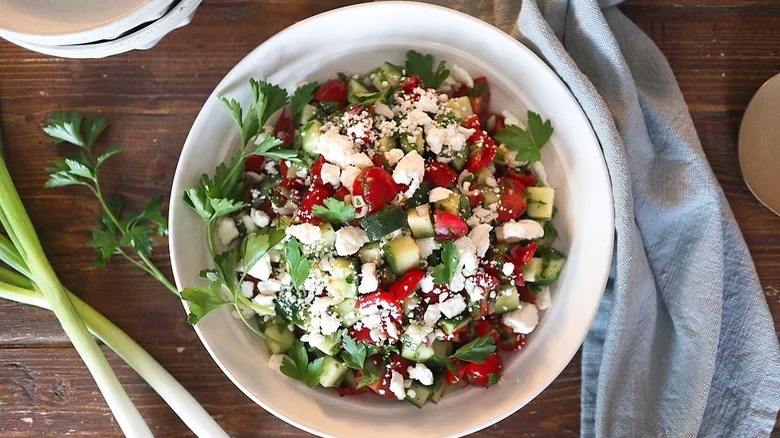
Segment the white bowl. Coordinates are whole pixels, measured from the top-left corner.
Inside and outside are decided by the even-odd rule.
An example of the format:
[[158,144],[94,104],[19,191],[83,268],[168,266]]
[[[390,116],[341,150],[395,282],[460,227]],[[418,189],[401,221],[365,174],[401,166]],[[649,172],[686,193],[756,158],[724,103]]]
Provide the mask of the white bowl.
[[12,40],[43,45],[63,45],[80,44],[112,39],[146,22],[155,20],[164,14],[174,0],[113,0],[109,1],[75,0],[42,1],[38,0],[0,0],[0,36]]
[[226,306],[204,319],[195,329],[215,361],[243,392],[272,414],[300,428],[319,435],[348,437],[459,436],[490,426],[521,408],[552,382],[575,355],[596,313],[607,279],[613,243],[613,208],[607,172],[598,142],[582,110],[560,79],[532,52],[507,35],[482,21],[447,9],[418,3],[383,2],[343,8],[319,15],[287,28],[258,47],[229,72],[205,103],[185,143],[173,183],[170,214],[170,249],[174,274],[179,288],[199,283],[198,272],[210,264],[201,221],[181,200],[184,189],[195,185],[201,172],[209,173],[238,146],[238,132],[216,96],[227,95],[248,104],[250,97],[248,78],[265,78],[291,89],[301,82],[331,78],[338,72],[364,72],[386,60],[401,64],[407,49],[423,51],[463,66],[476,75],[487,74],[491,84],[495,107],[523,114],[530,108],[551,119],[556,131],[542,154],[552,184],[557,188],[556,203],[559,209],[555,221],[561,237],[557,246],[570,257],[553,292],[553,306],[542,314],[541,321],[522,352],[508,356],[503,381],[488,390],[473,387],[452,391],[437,405],[426,405],[421,411],[407,404],[366,396],[343,398],[328,390],[313,390],[282,376],[267,366],[268,354],[261,339],[245,328]]
[[33,51],[63,58],[102,58],[134,50],[142,50],[151,48],[170,32],[189,23],[202,0],[181,0],[170,10],[157,20],[135,31],[114,40],[88,44],[74,45],[44,45],[31,43],[8,36],[5,38],[10,42]]

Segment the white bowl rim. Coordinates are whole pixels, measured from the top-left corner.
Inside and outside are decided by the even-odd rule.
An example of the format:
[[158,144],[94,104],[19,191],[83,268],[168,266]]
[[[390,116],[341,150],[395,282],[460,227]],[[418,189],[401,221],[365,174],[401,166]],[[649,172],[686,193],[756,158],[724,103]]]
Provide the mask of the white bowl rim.
[[181,0],[176,6],[154,22],[134,32],[114,40],[99,43],[68,46],[56,46],[35,44],[13,38],[5,37],[8,41],[32,51],[58,57],[79,59],[94,58],[102,58],[138,49],[151,47],[168,34],[185,24],[203,0]]
[[58,46],[76,44],[81,44],[115,38],[125,32],[145,22],[159,17],[176,0],[145,0],[144,2],[124,15],[117,17],[101,24],[95,23],[82,31],[44,34],[16,31],[0,27],[0,36],[9,40],[22,41],[33,44]]
[[[511,41],[542,69],[550,73],[551,79],[559,86],[566,90],[567,95],[579,111],[571,117],[583,118],[591,129],[581,134],[600,149],[599,141],[579,103],[569,90],[567,86],[548,65],[531,50],[509,35],[486,22],[452,9],[436,5],[406,1],[382,1],[382,2],[358,4],[335,9],[313,16],[289,26],[266,40],[240,60],[223,78],[206,100],[203,107],[231,82],[231,74],[246,64],[251,63],[256,53],[262,50],[263,46],[303,27],[316,20],[346,11],[392,7],[401,7],[424,10],[435,10],[440,13],[457,15],[475,24],[495,33],[496,37]],[[184,144],[176,170],[171,193],[171,204],[169,208],[170,237],[169,244],[171,262],[177,286],[181,287],[181,280],[177,268],[179,255],[174,244],[175,238],[175,212],[183,202],[181,195],[186,187],[183,180],[184,157],[192,152],[197,140],[192,138],[192,129]],[[211,346],[205,342],[201,328],[196,325],[195,330],[207,350],[219,367],[240,390],[258,405],[278,418],[300,429],[319,436],[328,437],[335,436],[318,430],[290,418],[267,404],[242,385],[234,374],[216,354]],[[577,345],[544,384],[525,402],[499,413],[490,419],[448,436],[462,436],[477,432],[499,422],[516,412],[536,397],[556,379],[575,356],[587,333],[585,329]],[[593,323],[606,286],[615,242],[610,238],[605,244],[605,259],[595,270],[601,273],[597,288],[598,296],[593,298],[593,306],[584,312],[588,327]],[[608,169],[603,158],[597,164],[598,177],[605,178],[609,208],[605,218],[604,228],[614,231],[614,208]],[[193,127],[205,123],[206,114],[202,109],[193,123]],[[188,310],[187,302],[183,302],[184,309]]]

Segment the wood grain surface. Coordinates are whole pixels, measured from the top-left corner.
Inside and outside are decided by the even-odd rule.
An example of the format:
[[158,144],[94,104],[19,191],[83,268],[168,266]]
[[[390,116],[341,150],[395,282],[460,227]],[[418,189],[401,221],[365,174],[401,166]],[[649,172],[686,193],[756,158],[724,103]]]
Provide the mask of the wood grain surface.
[[[352,2],[339,0],[205,1],[191,24],[172,33],[151,50],[133,52],[102,60],[66,60],[33,53],[0,40],[0,104],[9,168],[52,262],[64,283],[131,335],[167,368],[233,436],[306,436],[255,405],[228,381],[205,351],[187,322],[179,302],[160,285],[124,263],[116,262],[99,271],[89,267],[94,254],[86,244],[98,210],[90,195],[79,189],[44,190],[44,163],[64,153],[63,147],[52,146],[39,129],[49,112],[74,107],[88,113],[104,113],[112,123],[106,134],[111,143],[128,146],[105,174],[106,190],[122,194],[135,208],[151,195],[168,196],[179,152],[191,125],[204,100],[227,71],[248,52],[276,32],[308,16]],[[776,326],[780,318],[780,220],[754,200],[741,178],[737,156],[737,137],[741,116],[752,95],[765,80],[780,71],[780,3],[775,1],[705,0],[633,0],[620,7],[659,45],[676,73],[708,157],[750,247]],[[97,389],[51,314],[0,300],[0,437],[18,437],[71,435],[105,437],[122,435]],[[506,420],[478,434],[483,437],[578,436],[579,420],[580,359],[578,355],[555,382],[530,404]],[[155,433],[163,438],[192,435],[151,389],[110,351],[107,357]],[[166,245],[157,245],[154,258],[169,273]]]

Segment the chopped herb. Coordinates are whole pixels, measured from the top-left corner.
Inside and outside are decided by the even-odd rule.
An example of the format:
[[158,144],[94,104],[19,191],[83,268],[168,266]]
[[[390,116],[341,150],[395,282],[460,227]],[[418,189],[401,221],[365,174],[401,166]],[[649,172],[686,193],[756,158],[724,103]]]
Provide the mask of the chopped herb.
[[486,335],[486,336],[478,338],[466,344],[458,349],[451,357],[464,361],[480,364],[484,363],[488,356],[496,350],[495,342],[491,335]]
[[539,114],[528,110],[528,124],[529,128],[527,132],[520,127],[515,125],[510,125],[501,131],[496,135],[496,139],[505,145],[510,150],[516,152],[515,161],[521,161],[533,162],[541,160],[541,155],[540,150],[549,140],[553,132],[553,128],[549,120],[543,122]]
[[425,87],[432,88],[437,88],[445,81],[451,72],[446,67],[446,62],[441,60],[435,70],[433,56],[429,54],[425,55],[413,50],[407,51],[405,66],[407,75],[417,74]]
[[316,386],[323,371],[324,362],[324,358],[318,358],[310,362],[308,356],[305,346],[301,341],[296,341],[290,351],[283,358],[280,368],[281,372],[289,377],[304,382],[307,386],[312,387]]
[[312,210],[314,214],[326,221],[336,225],[345,223],[355,219],[356,215],[355,208],[351,205],[346,204],[342,201],[335,198],[328,198],[324,200],[324,206],[320,205],[315,205]]
[[453,242],[445,242],[441,252],[441,264],[435,267],[432,273],[435,284],[446,285],[450,283],[455,273],[459,260],[458,250]]

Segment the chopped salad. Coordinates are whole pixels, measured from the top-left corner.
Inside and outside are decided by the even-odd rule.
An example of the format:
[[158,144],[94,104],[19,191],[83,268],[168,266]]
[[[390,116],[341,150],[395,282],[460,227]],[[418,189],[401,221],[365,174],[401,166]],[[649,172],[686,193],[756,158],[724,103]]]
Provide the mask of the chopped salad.
[[555,189],[549,186],[539,152],[554,132],[550,121],[529,110],[525,122],[508,111],[495,112],[490,106],[491,92],[487,77],[472,77],[465,69],[410,50],[402,67],[386,62],[371,72],[300,85],[290,97],[284,89],[264,81],[250,80],[254,102],[245,111],[237,101],[222,99],[239,130],[242,145],[230,161],[218,165],[214,176],[202,175],[198,185],[186,191],[185,200],[203,218],[215,267],[200,273],[209,286],[186,288],[182,293],[190,308],[189,322],[195,323],[213,309],[233,304],[235,315],[267,342],[273,368],[312,387],[333,388],[343,395],[367,393],[410,402],[418,407],[440,399],[449,385],[457,384],[487,387],[500,381],[504,352],[521,350],[539,321],[539,312],[552,304],[549,287],[558,277],[566,257],[551,247],[557,235],[553,224]]

